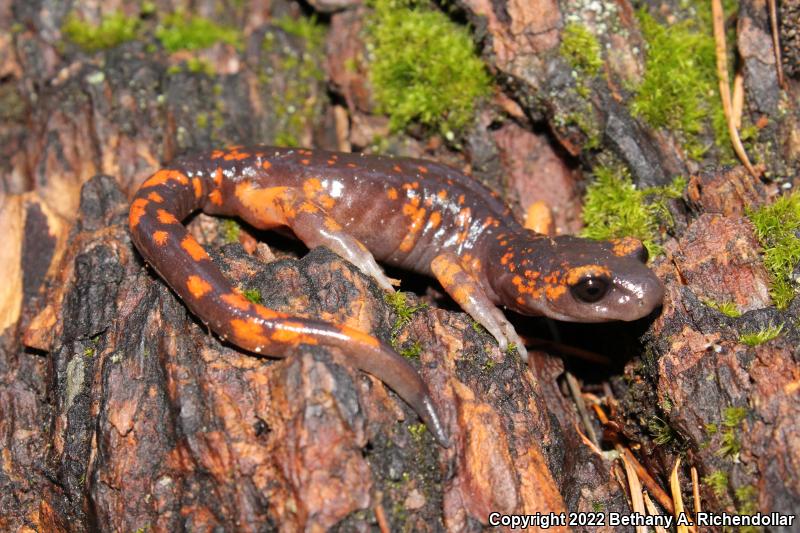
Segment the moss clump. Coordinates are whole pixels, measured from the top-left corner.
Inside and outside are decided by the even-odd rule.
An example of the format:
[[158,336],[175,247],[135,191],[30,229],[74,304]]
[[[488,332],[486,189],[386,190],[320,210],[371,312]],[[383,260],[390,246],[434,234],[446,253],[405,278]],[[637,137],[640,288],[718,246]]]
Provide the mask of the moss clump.
[[68,40],[74,43],[87,52],[94,52],[115,47],[125,42],[133,40],[137,37],[139,28],[139,19],[135,17],[129,17],[121,11],[114,12],[104,15],[98,25],[93,25],[84,21],[74,12],[68,15],[65,22],[62,26],[61,30]]
[[166,16],[160,25],[156,28],[155,35],[165,49],[170,53],[182,50],[197,50],[207,48],[219,42],[227,43],[241,48],[242,36],[237,29],[219,25],[209,19],[197,16],[191,16],[182,11],[178,11]]
[[[711,30],[709,8],[697,2],[696,7],[698,13],[695,17],[680,21],[668,27],[660,24],[646,11],[639,11],[640,28],[647,43],[645,76],[637,88],[632,107],[633,114],[641,117],[654,128],[667,128],[681,135],[688,155],[696,159],[700,158],[709,148],[700,141],[700,135],[705,131],[713,132],[716,143],[728,160],[732,155],[717,82],[715,51],[715,45]],[[709,125],[708,116],[712,119]]]
[[409,323],[412,317],[416,312],[429,307],[426,303],[422,303],[415,305],[409,305],[404,293],[398,291],[393,293],[385,293],[384,298],[387,303],[392,306],[396,314],[396,318],[392,328],[392,343],[394,343],[396,337],[402,327]]
[[408,359],[418,359],[422,352],[422,348],[418,341],[414,341],[409,347],[399,350],[398,353],[402,356]]
[[394,2],[390,0],[374,0],[375,13],[368,26],[370,43],[373,47],[370,70],[370,77],[379,111],[389,114],[391,127],[396,131],[415,121],[441,132],[448,138],[472,122],[476,100],[490,92],[489,78],[483,63],[475,54],[475,48],[467,29],[455,24],[444,14],[424,6],[414,7],[405,2]]
[[293,18],[289,16],[284,16],[274,22],[274,24],[288,34],[299,38],[303,40],[307,48],[317,51],[321,50],[324,42],[326,32],[325,27],[318,23],[315,17],[301,17]]
[[256,304],[262,304],[262,297],[260,291],[257,289],[246,289],[242,291],[243,296],[249,301]]
[[742,334],[739,339],[740,342],[748,346],[756,346],[767,342],[774,339],[779,336],[783,329],[784,325],[781,324],[777,326],[772,325],[761,329],[755,332]]
[[747,409],[744,407],[728,407],[723,411],[722,424],[723,430],[721,434],[721,445],[717,453],[722,457],[730,458],[736,461],[741,450],[741,445],[737,433],[740,425],[747,415]]
[[600,44],[597,39],[591,31],[583,25],[576,23],[570,23],[563,29],[560,51],[561,55],[566,59],[573,68],[583,73],[594,76],[598,74],[603,64]]
[[798,235],[800,228],[800,193],[795,193],[780,197],[772,204],[753,211],[749,211],[748,215],[755,228],[756,234],[763,248],[764,265],[770,273],[772,278],[771,296],[777,308],[781,309],[786,308],[797,293],[797,287],[793,284],[792,273],[800,261],[800,239]]
[[676,440],[677,434],[667,422],[656,416],[655,416],[648,421],[648,430],[651,434],[656,445],[664,446]]
[[241,230],[241,226],[233,219],[225,219],[222,223],[223,237],[226,243],[234,243],[239,242],[239,238]]
[[712,308],[718,311],[724,315],[733,318],[739,318],[742,314],[737,305],[733,302],[718,302],[711,300],[703,300],[703,303],[707,306]]
[[723,471],[717,470],[706,476],[702,480],[709,486],[711,490],[718,499],[723,498],[727,492],[728,482],[728,475]]
[[639,189],[632,183],[628,170],[621,167],[598,167],[594,169],[595,181],[587,187],[583,212],[585,227],[581,234],[588,238],[604,240],[629,236],[635,237],[642,241],[649,253],[651,258],[664,251],[658,243],[660,224],[671,225],[672,220],[666,205],[667,199],[680,197],[687,181],[681,177],[675,178],[670,186]]

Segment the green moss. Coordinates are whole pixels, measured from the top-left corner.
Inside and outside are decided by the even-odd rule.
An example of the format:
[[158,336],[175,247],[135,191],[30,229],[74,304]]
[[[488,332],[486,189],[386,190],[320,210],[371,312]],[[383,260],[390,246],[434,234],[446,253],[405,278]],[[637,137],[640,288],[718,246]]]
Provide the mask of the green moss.
[[753,485],[746,485],[736,489],[734,493],[738,503],[737,510],[740,514],[747,515],[752,515],[758,512],[758,505],[757,501],[758,491]]
[[392,339],[394,339],[401,329],[410,322],[411,318],[416,312],[429,307],[427,304],[423,303],[415,305],[409,305],[405,293],[398,291],[393,293],[384,293],[384,298],[387,303],[392,306],[395,312],[396,316],[395,322],[392,328]]
[[663,446],[675,441],[677,436],[675,432],[667,422],[656,416],[653,416],[648,422],[648,429],[652,437],[655,444]]
[[165,49],[170,52],[175,52],[181,50],[197,50],[207,48],[219,42],[227,43],[241,48],[242,36],[237,29],[219,25],[212,21],[202,17],[189,15],[181,10],[166,16],[156,30],[155,35]]
[[270,102],[278,122],[274,142],[277,146],[298,146],[320,106],[317,89],[324,77],[317,58],[323,56],[323,44],[326,31],[325,26],[318,24],[314,18],[302,17],[295,19],[285,17],[277,20],[275,24],[288,34],[302,40],[303,50],[299,52],[292,48],[276,47],[276,35],[272,32],[267,32],[262,43],[262,50],[270,55],[272,63],[259,76],[261,83],[267,85],[271,84],[271,77],[266,73],[276,70],[284,73],[280,81],[284,84],[276,87],[281,96]]
[[262,304],[262,297],[260,291],[257,289],[246,289],[242,291],[243,296],[249,301],[256,304]]
[[711,300],[707,299],[703,300],[703,304],[714,309],[718,311],[724,315],[733,318],[739,318],[742,314],[734,302],[718,302]]
[[647,43],[645,74],[641,83],[637,88],[632,107],[633,114],[641,117],[654,128],[666,128],[678,133],[689,156],[698,160],[710,147],[702,143],[700,136],[706,132],[713,133],[716,144],[727,161],[733,157],[719,93],[716,69],[715,45],[711,30],[709,6],[701,2],[694,2],[695,15],[668,27],[660,24],[645,10],[638,12],[642,33]]
[[422,352],[422,348],[418,341],[414,341],[409,347],[399,350],[398,353],[402,356],[409,359],[418,359]]
[[713,423],[709,423],[705,424],[705,429],[708,434],[713,436],[714,435],[718,432],[718,428],[717,424]]
[[408,427],[409,432],[412,436],[417,441],[421,440],[427,431],[427,429],[424,423],[420,423],[416,424],[410,424]]
[[583,25],[576,23],[570,23],[565,26],[562,35],[562,40],[560,48],[560,52],[572,67],[582,73],[594,76],[598,74],[603,65],[600,43],[591,31]]
[[728,486],[728,475],[723,471],[717,470],[706,476],[702,479],[709,487],[714,494],[718,499],[722,499],[726,495]]
[[287,33],[304,40],[307,47],[320,51],[324,43],[326,31],[325,27],[318,23],[315,17],[300,17],[294,18],[285,16],[276,20],[274,24]]
[[628,170],[621,167],[596,167],[594,171],[595,179],[587,188],[583,213],[585,226],[582,235],[589,238],[603,240],[631,236],[638,238],[643,242],[652,258],[663,251],[658,242],[660,225],[672,225],[672,220],[666,205],[667,199],[680,197],[687,181],[681,177],[676,178],[670,186],[639,189],[632,183]]
[[741,334],[738,341],[748,346],[756,346],[767,342],[774,339],[779,336],[783,329],[784,325],[782,324],[776,326],[772,325],[761,329],[756,332]]
[[65,22],[62,26],[61,30],[68,40],[74,43],[87,52],[95,52],[100,50],[112,48],[122,43],[133,40],[137,37],[139,26],[139,19],[135,17],[129,17],[121,11],[115,11],[103,16],[99,24],[95,26],[84,21],[74,12],[68,15]]
[[730,458],[736,461],[741,450],[741,444],[738,437],[739,426],[746,416],[748,411],[745,407],[729,407],[723,410],[722,424],[723,430],[721,434],[721,444],[717,453],[722,457]]
[[477,99],[490,94],[490,80],[483,63],[476,55],[474,44],[467,29],[454,23],[444,14],[424,6],[410,7],[411,3],[388,0],[374,0],[375,12],[368,25],[370,44],[373,48],[370,77],[379,111],[389,114],[391,127],[396,131],[416,122],[440,131],[449,138],[472,122]]
[[239,236],[241,231],[241,227],[235,220],[231,219],[225,219],[222,223],[223,237],[226,243],[234,243],[239,242]]
[[754,211],[748,211],[748,215],[755,228],[756,234],[763,248],[763,255],[764,265],[770,273],[772,280],[771,295],[776,306],[780,309],[786,308],[797,293],[797,288],[793,283],[791,276],[794,268],[800,263],[800,239],[797,234],[800,229],[800,193],[795,193],[778,198],[774,203]]

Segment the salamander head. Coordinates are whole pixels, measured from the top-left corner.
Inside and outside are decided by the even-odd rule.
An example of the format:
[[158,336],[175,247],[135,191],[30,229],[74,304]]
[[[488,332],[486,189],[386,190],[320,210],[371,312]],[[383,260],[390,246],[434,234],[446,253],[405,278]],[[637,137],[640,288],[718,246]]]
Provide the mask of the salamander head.
[[543,315],[560,320],[578,322],[600,322],[616,320],[632,321],[647,316],[662,302],[664,290],[661,282],[646,265],[647,253],[641,242],[630,237],[606,242],[567,236],[546,238],[532,232],[509,240],[500,250],[500,264],[494,265],[489,275],[494,289],[503,304],[514,311],[527,315]]

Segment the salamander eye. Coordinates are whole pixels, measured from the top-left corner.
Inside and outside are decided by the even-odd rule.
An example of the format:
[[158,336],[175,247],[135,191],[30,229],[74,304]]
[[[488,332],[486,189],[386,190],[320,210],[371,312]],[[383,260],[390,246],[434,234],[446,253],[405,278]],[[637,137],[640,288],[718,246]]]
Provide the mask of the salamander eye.
[[570,287],[573,296],[578,300],[587,303],[594,303],[602,299],[607,293],[610,287],[610,283],[608,279],[604,277],[594,276],[587,276],[574,285]]

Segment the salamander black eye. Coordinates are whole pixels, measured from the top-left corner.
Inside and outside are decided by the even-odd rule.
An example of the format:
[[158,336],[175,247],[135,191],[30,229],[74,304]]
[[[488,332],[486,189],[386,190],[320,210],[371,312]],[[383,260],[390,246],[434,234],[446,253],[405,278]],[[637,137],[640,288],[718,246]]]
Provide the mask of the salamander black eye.
[[593,276],[586,276],[570,288],[573,296],[578,300],[587,303],[594,303],[602,299],[606,294],[610,288],[610,284],[609,280],[603,277]]

